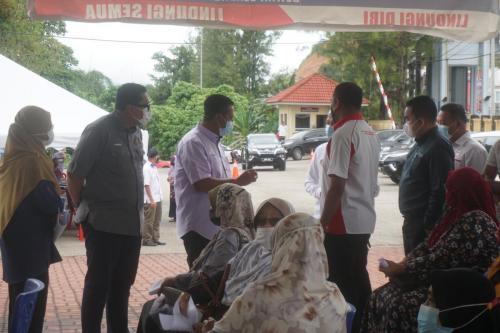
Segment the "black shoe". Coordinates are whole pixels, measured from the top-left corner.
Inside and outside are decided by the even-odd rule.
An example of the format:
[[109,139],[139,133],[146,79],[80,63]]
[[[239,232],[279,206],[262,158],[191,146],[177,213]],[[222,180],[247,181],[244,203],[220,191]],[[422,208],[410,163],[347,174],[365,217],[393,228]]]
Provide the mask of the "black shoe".
[[164,242],[162,242],[158,240],[156,241],[154,241],[156,245],[166,245],[166,243]]
[[143,241],[142,245],[145,246],[157,246],[157,243],[151,240],[147,240],[149,241]]

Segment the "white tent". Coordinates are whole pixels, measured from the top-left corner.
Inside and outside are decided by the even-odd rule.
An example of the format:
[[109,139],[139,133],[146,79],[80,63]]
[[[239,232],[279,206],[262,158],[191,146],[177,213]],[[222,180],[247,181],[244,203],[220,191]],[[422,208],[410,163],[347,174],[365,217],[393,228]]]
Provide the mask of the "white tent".
[[106,111],[77,96],[47,80],[5,57],[0,54],[0,96],[2,96],[2,104],[0,114],[0,147],[4,147],[9,127],[18,111],[26,105],[33,105],[38,106],[50,112],[54,128],[55,138],[51,147],[57,148],[70,147],[75,147],[86,125],[106,114]]

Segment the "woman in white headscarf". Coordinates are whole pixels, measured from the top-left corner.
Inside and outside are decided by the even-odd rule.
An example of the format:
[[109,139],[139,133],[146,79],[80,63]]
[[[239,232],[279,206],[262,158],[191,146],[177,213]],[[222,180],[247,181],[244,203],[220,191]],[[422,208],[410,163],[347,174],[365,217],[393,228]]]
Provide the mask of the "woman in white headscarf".
[[268,274],[271,270],[272,252],[271,238],[274,228],[281,219],[295,212],[293,206],[287,201],[277,198],[270,198],[262,203],[257,210],[254,221],[256,229],[256,235],[255,239],[243,247],[229,263],[226,267],[226,273],[228,277],[225,283],[224,296],[221,303],[226,306],[230,306],[235,299],[242,294],[246,287],[251,283]]
[[241,296],[236,299],[226,314],[211,330],[205,325],[203,332],[219,333],[260,332],[287,333],[327,333],[346,332],[346,315],[348,307],[341,293],[336,285],[326,280],[328,272],[326,255],[323,244],[323,229],[312,216],[302,213],[296,213],[283,218],[276,227],[273,236],[273,254],[271,273],[267,276],[250,285]]

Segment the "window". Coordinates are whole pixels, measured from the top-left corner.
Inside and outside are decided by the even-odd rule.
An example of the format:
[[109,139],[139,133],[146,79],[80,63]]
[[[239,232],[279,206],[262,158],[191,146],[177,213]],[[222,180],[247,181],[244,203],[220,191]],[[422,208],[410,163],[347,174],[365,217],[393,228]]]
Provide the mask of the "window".
[[301,114],[297,114],[295,120],[295,126],[297,130],[304,129],[309,129],[310,127],[310,116],[308,115]]
[[320,128],[324,128],[326,125],[326,121],[327,115],[318,115],[316,116],[317,126],[315,127]]
[[280,115],[281,118],[281,122],[279,123],[286,125],[287,125],[287,115],[288,114],[284,113]]

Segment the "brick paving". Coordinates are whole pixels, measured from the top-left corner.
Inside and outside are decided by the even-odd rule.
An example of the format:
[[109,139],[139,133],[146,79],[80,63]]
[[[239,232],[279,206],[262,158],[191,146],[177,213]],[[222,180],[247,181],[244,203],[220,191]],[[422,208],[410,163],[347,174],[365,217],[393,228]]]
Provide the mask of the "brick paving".
[[[64,333],[81,332],[80,325],[80,311],[83,282],[86,269],[85,256],[80,256],[64,257],[63,262],[51,266],[47,309],[44,332],[51,333]],[[137,324],[142,304],[150,298],[147,291],[151,284],[160,278],[177,274],[185,271],[187,267],[184,254],[146,254],[141,256],[137,277],[131,292],[129,308],[129,327],[134,331]],[[370,250],[368,267],[373,289],[386,282],[385,277],[378,270],[378,258],[382,257],[394,260],[400,260],[404,254],[401,246],[376,246]],[[0,282],[0,332],[7,332],[8,287],[4,282]],[[105,326],[105,320],[103,320],[103,333]]]

